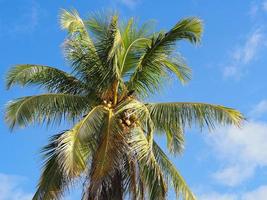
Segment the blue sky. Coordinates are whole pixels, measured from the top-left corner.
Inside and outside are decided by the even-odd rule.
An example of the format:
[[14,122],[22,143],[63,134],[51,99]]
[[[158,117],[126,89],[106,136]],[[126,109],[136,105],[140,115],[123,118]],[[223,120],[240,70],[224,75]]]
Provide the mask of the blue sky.
[[[9,91],[5,90],[4,78],[7,71],[14,64],[28,63],[49,65],[68,70],[66,62],[63,57],[60,47],[66,34],[59,29],[58,18],[60,8],[76,8],[85,18],[90,12],[103,9],[112,8],[119,10],[123,18],[134,16],[138,17],[141,22],[152,19],[156,20],[158,29],[168,29],[182,17],[197,16],[203,19],[205,25],[202,43],[198,47],[182,42],[177,46],[193,70],[193,80],[187,85],[183,87],[175,82],[167,86],[159,95],[150,99],[154,101],[193,101],[214,103],[236,108],[243,112],[248,119],[240,130],[232,127],[220,127],[212,133],[195,129],[188,129],[186,136],[186,147],[183,155],[172,159],[200,200],[265,200],[267,195],[267,84],[266,80],[267,68],[267,1],[232,0],[164,0],[102,0],[98,1],[74,0],[41,1],[33,0],[0,0],[0,50],[1,54],[0,67],[0,110],[0,200],[29,200],[34,192],[40,172],[41,162],[39,151],[50,135],[58,132],[60,128],[49,128],[35,126],[10,132],[4,122],[4,105],[11,99],[40,92],[37,88],[14,88]],[[75,189],[66,199],[73,200],[79,198],[79,190]],[[174,199],[172,191],[168,199]]]

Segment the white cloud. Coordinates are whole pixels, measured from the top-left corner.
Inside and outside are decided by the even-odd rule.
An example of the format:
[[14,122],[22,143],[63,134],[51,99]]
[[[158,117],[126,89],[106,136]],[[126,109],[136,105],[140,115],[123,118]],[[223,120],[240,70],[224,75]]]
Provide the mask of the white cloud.
[[209,192],[205,194],[199,195],[199,200],[266,200],[267,194],[267,185],[263,185],[251,191],[243,191],[239,193],[223,193],[213,192]]
[[257,55],[261,48],[265,45],[266,41],[265,40],[265,36],[262,30],[261,29],[257,29],[253,32],[252,32],[246,40],[243,45],[241,45],[232,52],[231,55],[230,63],[224,70],[224,76],[227,77],[234,77],[239,79],[243,74],[246,69],[246,66],[256,59]]
[[219,159],[223,160],[224,165],[221,170],[219,170],[213,174],[213,177],[221,184],[229,186],[236,186],[242,183],[253,176],[255,171],[259,167],[267,167],[267,123],[261,122],[250,121],[245,124],[242,129],[231,127],[227,129],[222,130],[210,136],[208,140],[213,149],[215,154]]
[[229,194],[222,194],[214,192],[211,192],[207,194],[203,194],[198,197],[198,200],[237,200],[237,195]]
[[241,183],[250,177],[253,176],[254,172],[254,168],[250,166],[242,167],[239,165],[232,165],[234,166],[229,166],[222,169],[213,174],[213,178],[222,184],[233,187],[240,184]]
[[266,186],[261,186],[255,190],[250,192],[245,193],[242,197],[242,200],[266,200],[267,196],[267,186],[265,185]]
[[25,180],[25,178],[23,177],[11,175],[3,174],[0,173],[0,200],[31,200],[32,198],[32,194],[29,193],[22,190],[21,186]]
[[250,113],[250,116],[254,118],[256,118],[260,117],[265,114],[267,113],[267,100],[263,100],[257,104],[252,110]]

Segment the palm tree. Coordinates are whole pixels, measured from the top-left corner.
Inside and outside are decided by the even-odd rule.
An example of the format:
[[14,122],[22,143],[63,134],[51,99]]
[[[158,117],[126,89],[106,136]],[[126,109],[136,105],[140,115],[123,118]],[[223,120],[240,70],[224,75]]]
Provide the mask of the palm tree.
[[62,10],[60,20],[62,28],[69,32],[63,45],[64,53],[72,68],[72,73],[67,73],[53,67],[31,64],[17,65],[10,70],[7,76],[7,89],[17,84],[24,86],[35,85],[45,89],[48,93],[38,95],[19,98],[8,103],[6,111],[6,120],[12,130],[16,126],[23,127],[34,122],[52,124],[63,122],[69,122],[73,127],[53,136],[48,145],[43,148],[44,165],[38,187],[33,199],[38,200],[47,200],[60,199],[69,188],[79,180],[84,180],[82,200],[120,200],[124,198],[136,200],[148,199],[155,200],[166,199],[167,187],[171,185],[174,189],[178,198],[189,200],[196,199],[180,174],[164,152],[153,138],[154,134],[165,134],[169,152],[175,155],[181,153],[183,148],[185,127],[190,127],[193,123],[201,127],[214,128],[216,124],[239,126],[243,118],[239,111],[221,106],[202,103],[172,102],[166,103],[150,103],[145,101],[149,95],[154,94],[159,90],[164,82],[174,74],[183,84],[189,81],[191,72],[180,55],[175,50],[176,41],[185,40],[196,45],[200,41],[202,30],[202,21],[194,17],[180,20],[170,31],[153,33],[149,22],[139,27],[133,18],[119,25],[117,13],[111,13],[107,15],[99,14],[92,14],[88,20],[81,19],[76,11],[70,11]]

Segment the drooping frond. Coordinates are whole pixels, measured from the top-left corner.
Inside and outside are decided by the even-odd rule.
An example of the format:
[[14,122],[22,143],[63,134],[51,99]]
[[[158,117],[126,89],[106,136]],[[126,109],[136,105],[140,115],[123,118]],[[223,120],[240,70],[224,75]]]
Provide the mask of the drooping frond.
[[162,171],[166,179],[167,178],[171,182],[174,188],[176,193],[177,199],[190,200],[196,200],[196,198],[187,185],[185,181],[181,175],[179,173],[176,168],[171,162],[167,156],[156,143],[157,142],[154,142],[153,147],[153,151],[155,155],[156,159],[159,164]]
[[178,54],[174,55],[173,55],[169,58],[162,61],[167,69],[177,77],[181,82],[183,84],[187,83],[190,79],[191,81],[191,70],[186,64],[182,57]]
[[65,133],[65,132],[52,136],[48,145],[43,148],[43,156],[45,160],[44,162],[42,174],[39,181],[36,193],[34,195],[33,200],[59,200],[62,196],[64,192],[64,191],[68,190],[68,187],[72,180],[72,178],[64,175],[64,171],[63,170],[60,166],[58,161],[60,152],[56,150],[59,147],[60,139]]
[[100,106],[93,109],[79,122],[71,129],[60,134],[56,135],[52,137],[49,144],[43,148],[44,163],[42,175],[39,183],[37,191],[34,197],[34,200],[53,200],[59,199],[63,196],[64,191],[68,189],[68,185],[76,178],[81,176],[86,170],[89,157],[96,150],[98,138],[100,133],[102,129],[102,123],[106,111]]
[[74,177],[78,176],[86,169],[86,165],[88,160],[88,156],[91,152],[89,147],[84,145],[83,144],[79,137],[79,129],[81,125],[82,122],[79,122],[78,124],[61,136],[57,150],[59,156],[58,157],[58,161],[60,166],[64,172],[65,175],[69,177]]
[[149,142],[144,134],[143,130],[138,127],[131,131],[131,136],[129,142],[130,147],[133,155],[135,155],[138,163],[139,165],[139,171],[142,181],[145,185],[147,188],[146,187],[146,191],[148,194],[148,198],[152,200],[161,200],[165,198],[167,189],[165,181],[164,181],[162,173],[158,164],[155,158],[150,145]]
[[34,84],[32,85],[37,85],[45,88],[50,92],[68,93],[73,94],[82,93],[86,93],[86,85],[75,77],[65,72],[55,68],[47,66],[26,64],[24,65],[17,65],[11,69],[7,75],[6,84],[8,89],[16,84],[24,86]]
[[[156,36],[152,37],[150,45],[147,46],[145,52],[140,58],[140,60],[133,74],[132,75],[128,84],[129,90],[134,90],[138,93],[142,95],[152,93],[159,88],[161,82],[163,77],[166,76],[166,64],[163,62],[173,53],[175,42],[180,40],[185,39],[193,43],[196,43],[200,41],[202,30],[202,24],[200,20],[196,18],[187,18],[189,19],[184,19],[177,23],[169,32],[165,33],[160,33]],[[183,73],[178,73],[179,77]],[[177,74],[177,72],[174,73]]]
[[222,106],[218,105],[200,103],[172,102],[168,103],[153,103],[147,104],[147,107],[150,111],[151,117],[154,124],[157,129],[164,130],[165,127],[174,128],[179,128],[186,125],[191,126],[194,122],[201,127],[199,128],[206,126],[211,129],[215,128],[215,124],[228,125],[233,125],[240,126],[240,124],[244,118],[240,112],[236,110]]
[[31,124],[35,122],[42,123],[46,122],[45,121],[49,124],[51,122],[59,121],[63,119],[72,119],[75,117],[81,116],[90,106],[94,102],[90,102],[90,98],[85,96],[81,96],[66,94],[58,93],[60,94],[47,93],[49,94],[44,94],[40,95],[23,97],[9,102],[6,109],[6,115],[5,117],[6,121],[12,130],[16,126],[24,127]]
[[166,127],[163,131],[164,132],[165,132],[167,140],[167,145],[169,152],[174,154],[181,153],[183,153],[182,152],[184,148],[184,133],[182,128],[178,128],[174,129]]
[[99,139],[103,125],[102,122],[104,119],[106,111],[103,107],[99,106],[93,108],[87,115],[70,130],[65,133],[60,139],[61,139],[58,150],[59,154],[59,162],[61,167],[63,168],[66,175],[71,177],[74,176],[78,176],[81,172],[85,170],[88,160],[88,156],[93,154],[96,151],[97,143]]
[[111,110],[109,110],[106,122],[101,135],[101,141],[97,149],[93,158],[90,175],[90,184],[87,192],[89,193],[90,198],[95,199],[103,194],[103,193],[108,194],[112,185],[112,178],[116,173],[119,168],[122,157],[125,152],[127,152],[127,144],[124,138],[121,127],[118,126],[118,123],[116,118]]

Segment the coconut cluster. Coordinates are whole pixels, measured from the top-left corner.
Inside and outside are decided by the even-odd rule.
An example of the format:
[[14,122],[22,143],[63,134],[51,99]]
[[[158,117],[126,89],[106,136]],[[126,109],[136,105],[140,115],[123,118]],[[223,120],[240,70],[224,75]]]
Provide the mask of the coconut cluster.
[[103,103],[106,107],[111,108],[113,103],[111,102],[113,101],[104,100]]
[[136,126],[137,120],[137,116],[129,110],[128,110],[124,112],[121,116],[119,120],[120,125],[124,128],[132,128]]

